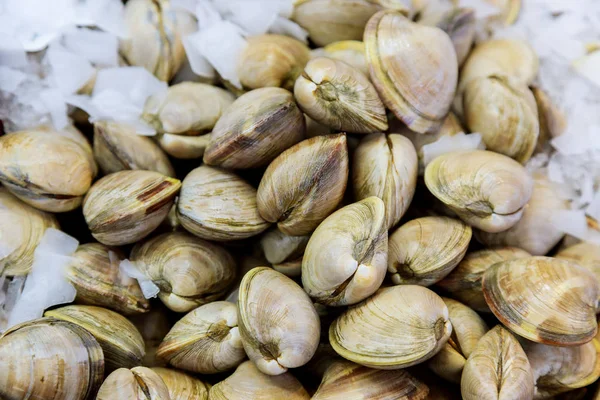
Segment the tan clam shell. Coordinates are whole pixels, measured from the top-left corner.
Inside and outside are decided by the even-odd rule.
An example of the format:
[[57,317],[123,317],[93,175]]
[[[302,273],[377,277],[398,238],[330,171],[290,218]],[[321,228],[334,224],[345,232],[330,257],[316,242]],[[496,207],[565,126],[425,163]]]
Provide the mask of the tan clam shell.
[[358,70],[368,77],[369,77],[369,69],[366,57],[366,52],[364,43],[362,41],[354,40],[346,40],[327,44],[323,49],[326,56],[332,58],[345,62]]
[[204,152],[204,164],[233,169],[252,168],[267,165],[283,151],[303,139],[306,133],[305,120],[291,93],[283,88],[258,88],[241,96],[226,110],[213,129],[208,146]]
[[168,214],[174,199],[181,186],[180,181],[152,171],[126,170],[107,175],[95,183],[86,196],[83,203],[83,214],[93,236],[100,242],[107,245],[122,245],[137,242],[158,227]]
[[206,134],[198,136],[187,136],[172,134],[163,134],[158,137],[158,143],[165,152],[173,157],[180,159],[193,159],[202,158],[210,139],[210,135]]
[[455,92],[458,75],[458,65],[455,51],[452,42],[446,33],[437,28],[416,24],[398,12],[386,10],[378,12],[369,21],[365,29],[364,40],[370,68],[371,78],[385,105],[412,130],[420,133],[433,132],[439,129],[450,108]]
[[436,13],[419,19],[418,23],[432,26],[436,26],[448,34],[454,46],[459,66],[463,64],[470,52],[475,38],[476,26],[475,11],[469,8],[454,7],[443,13]]
[[309,117],[335,130],[354,133],[370,133],[388,130],[387,118],[384,106],[369,79],[358,70],[342,61],[324,57],[318,57],[309,61],[294,85],[294,96],[300,107]]
[[105,365],[105,370],[109,372],[121,367],[132,367],[140,365],[145,353],[144,341],[140,333],[130,321],[116,312],[100,307],[81,305],[69,305],[44,312],[44,316],[51,317],[77,324],[93,335],[101,346],[104,355]]
[[126,4],[124,11],[124,21],[129,34],[128,38],[120,42],[120,54],[129,65],[140,66],[146,69],[160,80],[168,82],[177,72],[186,58],[182,42],[183,36],[196,30],[195,19],[187,12],[172,8],[168,0],[129,0]]
[[432,357],[441,349],[448,339],[452,331],[447,307],[439,296],[427,288],[413,285],[402,285],[381,289],[374,295],[348,310],[332,323],[329,329],[329,340],[335,351],[343,357],[358,364],[377,369],[399,369],[420,363]]
[[0,275],[5,274],[11,276],[28,274],[32,265],[34,252],[47,228],[59,229],[59,225],[54,215],[37,209],[26,204],[10,193],[7,189],[0,187],[0,244]]
[[276,376],[263,374],[251,361],[246,361],[239,366],[234,373],[222,381],[211,387],[209,394],[210,400],[269,400],[277,398],[289,400],[309,400],[310,396],[299,381],[290,373],[288,372]]
[[329,306],[340,306],[354,304],[370,296],[381,286],[386,274],[388,244],[383,201],[373,196],[342,208],[329,216],[319,225],[309,240],[302,262],[302,283],[305,291],[316,301]]
[[135,128],[121,123],[109,121],[94,122],[94,155],[97,162],[104,174],[108,174],[124,170],[148,170],[155,171],[167,176],[174,177],[175,172],[167,156],[155,142],[148,137],[138,135]]
[[472,226],[488,232],[500,232],[513,226],[521,219],[525,206],[531,197],[533,189],[533,180],[522,166],[515,161],[506,156],[488,151],[477,150],[447,153],[436,158],[425,168],[425,182],[427,187],[432,194],[449,207],[464,221]]
[[390,235],[389,242],[388,271],[391,275],[392,281],[396,284],[418,284],[424,286],[429,286],[442,279],[452,271],[463,258],[469,245],[472,234],[471,227],[458,220],[446,217],[438,217],[433,216],[414,219],[401,226]]
[[290,368],[300,367],[308,362],[314,354],[319,343],[320,321],[313,305],[306,293],[294,281],[282,274],[267,267],[257,267],[246,273],[240,285],[238,304],[238,323],[243,345],[248,356],[262,372],[271,375],[278,375],[284,373]]
[[89,243],[78,246],[66,271],[67,278],[77,291],[76,301],[80,303],[105,307],[126,315],[147,312],[150,307],[148,300],[144,297],[137,281],[126,276],[119,270],[119,262],[125,258],[120,251],[98,243]]
[[454,300],[447,298],[442,298],[448,308],[450,321],[453,328],[452,334],[446,343],[442,348],[428,363],[429,368],[441,377],[449,381],[460,384],[462,372],[467,359],[475,349],[478,342],[487,333],[488,329],[486,324],[477,313],[468,307]]
[[305,44],[298,40],[288,36],[272,34],[251,36],[247,39],[248,44],[238,59],[238,76],[242,85],[246,88],[253,89],[264,87],[281,87],[285,89],[292,90],[295,81],[310,58],[310,50]]
[[565,131],[567,122],[564,114],[553,102],[545,91],[538,87],[531,87],[537,106],[539,121],[539,130],[538,143],[536,147],[536,152],[542,150],[549,145],[548,141],[560,135]]
[[108,375],[99,390],[97,395],[96,400],[112,400],[117,399],[140,400],[171,400],[167,386],[156,372],[146,367],[135,367],[131,369],[120,368]]
[[523,164],[527,162],[532,155],[538,141],[539,131],[538,112],[534,96],[527,86],[503,76],[495,76],[483,77],[471,80],[465,87],[463,101],[464,115],[467,127],[471,131],[480,133],[487,149],[506,155]]
[[216,301],[199,307],[188,313],[176,323],[166,336],[157,351],[157,356],[168,361],[168,363],[174,367],[197,373],[208,374],[222,372],[233,368],[240,364],[246,356],[239,333],[237,317],[237,309],[234,303],[223,301]]
[[289,235],[305,235],[311,233],[341,202],[346,187],[348,175],[348,154],[345,134],[318,136],[303,141],[280,154],[267,168],[261,180],[257,193],[258,211],[265,220],[275,223],[281,231]]
[[53,212],[63,212],[73,210],[81,204],[83,197],[89,189],[98,169],[87,148],[81,145],[80,142],[50,131],[38,130],[11,133],[0,137],[0,182],[17,197],[26,203],[41,210]]
[[389,400],[423,400],[428,398],[429,390],[426,385],[414,377],[405,370],[378,370],[369,368],[344,360],[335,362],[327,368],[323,380],[311,400],[368,400],[372,399]]
[[400,121],[396,120],[390,123],[390,131],[397,132],[406,137],[412,142],[418,154],[420,159],[423,157],[422,151],[422,147],[428,144],[435,142],[443,136],[453,136],[466,130],[462,126],[460,121],[456,115],[451,110],[444,120],[443,124],[441,126],[437,131],[424,135],[410,130]]
[[302,260],[310,235],[298,236],[291,236],[281,232],[278,228],[274,227],[263,235],[260,241],[261,247],[267,260],[272,266],[276,270],[290,277],[295,277],[300,276],[301,272]]
[[498,325],[482,337],[466,362],[461,379],[461,391],[464,400],[496,399],[501,400],[528,400],[533,398],[534,382],[531,367],[526,355],[516,338],[506,329]]
[[234,281],[236,276],[236,263],[231,254],[224,248],[184,232],[169,232],[138,243],[132,251],[131,258],[139,269],[160,288],[159,297],[166,306],[175,312],[187,312],[198,306],[215,300],[223,296]]
[[64,400],[71,399],[84,399],[93,397],[101,382],[104,374],[104,361],[102,349],[94,337],[87,331],[76,324],[51,318],[41,318],[14,326],[0,336],[0,394],[3,399],[27,399],[31,398]]
[[521,219],[512,227],[502,232],[491,233],[476,231],[475,236],[480,242],[488,246],[510,246],[519,247],[534,255],[546,255],[565,235],[553,220],[555,215],[558,211],[570,209],[568,203],[560,192],[560,188],[554,185],[547,177],[537,174],[534,177],[534,185],[532,195],[528,203],[524,207]]
[[484,272],[492,265],[499,262],[522,258],[526,258],[532,256],[527,252],[515,247],[501,247],[503,248],[486,249],[468,253],[457,266],[443,279],[437,283],[437,286],[449,293],[449,295],[457,299],[474,310],[480,312],[491,312],[484,298],[481,283]]
[[184,179],[177,207],[177,215],[183,227],[190,232],[199,237],[206,239],[223,241],[248,238],[259,234],[269,227],[269,223],[262,218],[257,207],[257,192],[252,186],[233,173],[222,169],[204,165],[191,171]]
[[200,380],[185,373],[175,370],[159,367],[153,367],[152,370],[161,377],[168,389],[170,398],[174,400],[208,400],[208,394],[210,386]]
[[562,250],[555,255],[555,258],[567,260],[575,263],[591,271],[597,278],[600,282],[600,246],[594,243],[588,242],[582,242],[566,248]]
[[524,345],[524,349],[531,365],[535,382],[536,381],[534,399],[550,398],[555,395],[592,384],[600,377],[600,343],[596,338],[589,342],[580,346],[566,347],[558,347],[529,342]]
[[482,283],[485,299],[494,315],[505,325],[517,334],[535,342],[560,346],[574,346],[589,342],[597,334],[596,311],[600,288],[595,276],[588,270],[568,261],[546,257],[531,257],[497,263],[488,268],[484,274]]

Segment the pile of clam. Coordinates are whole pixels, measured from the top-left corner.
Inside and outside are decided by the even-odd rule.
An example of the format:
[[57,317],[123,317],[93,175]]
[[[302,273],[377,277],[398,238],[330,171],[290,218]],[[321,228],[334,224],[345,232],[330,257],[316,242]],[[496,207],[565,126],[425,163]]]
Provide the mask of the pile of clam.
[[[98,121],[59,131],[44,126],[0,136],[0,272],[5,283],[30,273],[35,250],[47,228],[60,228],[82,242],[69,260],[65,275],[77,292],[75,303],[51,307],[39,318],[7,328],[0,338],[0,398],[5,399],[445,399],[577,399],[594,395],[600,367],[597,313],[600,295],[600,246],[565,238],[551,216],[570,207],[545,175],[532,175],[522,166],[561,129],[560,115],[542,90],[533,86],[538,68],[537,56],[527,44],[513,40],[492,40],[474,45],[475,21],[473,10],[457,8],[435,14],[400,0],[304,0],[296,3],[293,19],[307,30],[317,51],[290,37],[272,34],[251,37],[237,67],[243,91],[226,82],[172,84],[165,98],[150,98],[143,119],[159,132],[154,138],[137,135],[134,128],[116,121]],[[121,48],[124,61],[145,67],[162,80],[171,79],[185,56],[166,1],[130,0],[125,7],[128,15],[145,10],[151,21]],[[487,148],[447,152],[425,161],[424,150],[431,142],[463,132],[478,132]],[[157,298],[146,299],[139,284],[119,267],[125,261],[158,288]]]

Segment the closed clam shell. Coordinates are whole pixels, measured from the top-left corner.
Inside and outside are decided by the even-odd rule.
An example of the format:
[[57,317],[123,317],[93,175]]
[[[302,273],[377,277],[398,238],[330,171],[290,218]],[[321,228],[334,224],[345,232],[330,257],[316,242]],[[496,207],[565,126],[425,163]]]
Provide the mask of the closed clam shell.
[[196,23],[192,15],[180,9],[172,8],[169,0],[131,0],[126,3],[124,11],[124,20],[128,33],[128,37],[120,42],[120,54],[129,65],[140,66],[146,69],[160,80],[168,82],[176,73],[183,63],[186,57],[182,42],[183,36],[196,30]]
[[177,215],[183,227],[190,232],[199,237],[206,239],[223,241],[247,238],[261,233],[269,227],[269,223],[262,218],[257,207],[257,192],[252,186],[233,173],[222,169],[204,165],[191,171],[184,179],[177,207]]
[[44,312],[44,316],[51,317],[77,324],[93,335],[101,346],[104,356],[106,371],[109,372],[121,367],[132,367],[140,365],[145,352],[144,341],[140,333],[132,323],[121,315],[113,311],[100,307],[81,305],[69,305]]
[[348,179],[348,154],[345,134],[318,136],[301,142],[280,154],[267,168],[261,180],[257,193],[257,204],[259,213],[265,220],[275,223],[282,232],[291,235],[305,235],[311,233],[338,205],[342,199]]
[[284,150],[295,144],[304,138],[306,129],[303,115],[290,92],[281,88],[260,88],[247,93],[239,97],[224,113],[215,126],[211,134],[209,143],[204,154],[204,162],[209,165],[213,165],[233,169],[253,168],[268,164]]
[[432,216],[414,219],[399,227],[389,238],[388,270],[394,284],[418,284],[424,286],[429,286],[442,279],[454,269],[463,258],[467,250],[472,234],[471,228],[459,220],[446,217],[438,217]]
[[463,64],[469,54],[475,38],[476,26],[475,11],[470,8],[465,8],[455,7],[440,15],[440,17],[433,20],[419,20],[419,23],[438,27],[447,33],[453,43],[459,65]]
[[36,130],[11,133],[0,137],[0,182],[17,197],[26,203],[41,210],[53,212],[63,212],[73,210],[81,204],[83,197],[89,189],[97,171],[95,163],[88,150],[78,142],[60,134],[55,134],[51,131]]
[[300,276],[301,272],[302,260],[310,235],[298,236],[291,236],[281,232],[278,228],[274,227],[263,235],[260,241],[261,247],[268,262],[272,265],[274,269],[288,276],[293,277]]
[[366,52],[364,42],[357,40],[344,40],[328,44],[328,45],[323,48],[326,56],[332,58],[342,61],[352,66],[362,72],[365,76],[369,77],[369,68],[366,59]]
[[86,196],[83,203],[83,214],[93,236],[100,242],[107,245],[121,245],[133,243],[143,238],[159,226],[167,215],[172,205],[173,201],[181,186],[180,181],[152,171],[128,170],[118,172],[105,176],[94,184]]
[[484,272],[492,265],[499,262],[522,258],[526,258],[532,256],[527,252],[515,247],[499,247],[501,248],[486,249],[472,252],[467,254],[458,265],[443,279],[436,284],[441,288],[448,293],[452,297],[457,299],[474,310],[480,312],[491,312],[484,298],[481,282]]
[[234,102],[235,98],[232,94],[221,88],[206,84],[193,82],[182,82],[169,87],[165,96],[153,96],[149,98],[145,106],[144,119],[153,125],[159,133],[164,133],[191,136],[195,136],[213,129],[218,120],[229,106]]
[[131,259],[141,271],[161,289],[158,296],[168,308],[177,312],[187,312],[198,306],[215,300],[223,296],[236,277],[236,266],[235,261],[229,252],[220,246],[183,232],[169,232],[138,243],[132,251]]
[[176,368],[198,373],[207,374],[222,372],[234,368],[242,362],[246,356],[240,337],[237,318],[237,309],[234,303],[223,301],[216,301],[199,307],[188,313],[176,323],[166,336],[159,347],[157,353],[158,357],[167,360],[169,364]]
[[0,275],[25,275],[30,271],[33,261],[34,251],[47,228],[59,229],[59,224],[53,215],[30,206],[11,194],[6,188],[0,187],[0,244]]
[[126,315],[147,312],[150,306],[148,300],[144,297],[137,281],[126,276],[119,270],[119,262],[126,257],[118,250],[99,243],[88,243],[79,246],[72,256],[66,272],[67,278],[77,291],[76,301],[80,303],[105,307]]
[[471,80],[465,87],[463,105],[466,124],[470,131],[480,133],[487,149],[506,155],[523,164],[529,160],[536,146],[539,134],[538,111],[534,96],[527,86],[504,76],[492,75]]
[[460,384],[462,372],[467,359],[475,349],[478,342],[487,333],[488,329],[486,324],[477,313],[470,308],[454,300],[447,298],[442,298],[448,308],[450,321],[452,325],[453,329],[451,336],[442,348],[428,363],[431,370],[441,377],[452,382]]
[[14,326],[0,336],[0,394],[3,399],[31,399],[82,400],[93,397],[103,379],[104,369],[104,359],[102,349],[94,337],[88,331],[73,323],[52,318],[41,318]]
[[526,355],[516,338],[506,329],[498,325],[481,338],[465,364],[461,380],[461,390],[463,399],[468,400],[527,400],[533,398],[534,386],[534,381],[530,364]]
[[600,282],[600,246],[594,243],[588,242],[580,242],[582,243],[575,244],[562,250],[555,255],[556,258],[571,261],[591,271],[597,278]]
[[131,369],[119,368],[108,375],[99,390],[97,395],[96,400],[111,400],[118,399],[141,400],[171,400],[167,386],[156,372],[146,367],[135,367]]
[[344,62],[325,57],[320,57],[310,60],[294,84],[294,95],[301,109],[310,117],[320,123],[339,131],[359,133],[370,133],[388,130],[387,118],[385,108],[369,79],[358,70]]
[[380,289],[376,294],[355,306],[350,308],[332,323],[329,330],[329,340],[334,350],[344,358],[367,367],[379,369],[400,369],[420,363],[432,357],[441,349],[448,339],[452,331],[447,307],[439,296],[427,288],[413,285],[402,285]]
[[305,44],[298,40],[284,35],[267,34],[251,36],[247,39],[248,43],[238,60],[238,75],[241,83],[245,88],[254,89],[265,87],[280,87],[291,90],[297,77],[301,74],[302,70],[310,58],[310,50]]
[[455,92],[458,74],[458,65],[455,51],[449,36],[439,28],[416,24],[397,11],[383,10],[371,17],[365,29],[364,40],[370,68],[371,79],[385,105],[389,109],[412,130],[420,133],[433,132],[439,129],[450,108]]
[[174,177],[175,172],[167,156],[153,140],[147,137],[138,135],[135,129],[129,125],[111,121],[102,121],[94,123],[94,155],[97,162],[104,174],[125,170],[148,170],[155,171],[167,176]]
[[316,311],[307,294],[294,281],[282,274],[267,267],[257,267],[246,273],[240,285],[238,303],[238,323],[243,345],[248,356],[262,372],[271,375],[278,375],[284,373],[290,368],[300,367],[308,362],[314,354],[319,342],[320,322]]
[[168,389],[170,398],[178,400],[208,400],[208,394],[210,386],[198,379],[180,371],[159,367],[153,367],[152,370],[161,377]]
[[382,200],[374,196],[342,208],[325,219],[317,228],[309,240],[302,263],[302,283],[305,290],[316,301],[326,305],[339,306],[354,304],[370,296],[381,286],[386,273],[388,245],[387,228],[385,224],[384,205]]
[[524,349],[531,365],[535,382],[535,388],[534,399],[549,398],[558,394],[589,385],[596,381],[600,376],[600,344],[596,338],[589,342],[579,346],[567,347],[558,347],[528,342],[524,345]]
[[274,376],[264,374],[250,361],[246,361],[239,366],[234,373],[222,381],[211,387],[209,394],[210,400],[268,400],[278,398],[290,400],[309,400],[310,396],[299,381],[289,372]]
[[158,137],[158,143],[165,152],[173,157],[180,159],[194,159],[201,158],[204,154],[205,150],[208,145],[210,139],[210,135],[206,134],[198,136],[186,136],[174,134],[163,134]]
[[491,233],[503,231],[513,226],[521,219],[525,206],[532,196],[533,186],[533,180],[520,164],[506,156],[488,151],[478,150],[452,152],[436,157],[425,169],[425,182],[427,187],[432,194],[450,208],[465,222],[472,226]]
[[517,334],[535,342],[560,346],[574,346],[589,342],[597,332],[596,311],[599,292],[599,283],[593,274],[588,270],[569,261],[546,257],[531,257],[497,263],[488,268],[483,276],[482,286],[485,299],[494,315],[505,325]]
[[311,400],[367,400],[371,399],[390,400],[414,400],[427,399],[429,391],[426,385],[414,377],[405,370],[378,370],[366,367],[344,360],[335,362],[327,368],[323,380]]
[[513,246],[521,248],[534,255],[545,255],[565,236],[559,225],[552,221],[558,212],[569,209],[568,201],[564,197],[559,188],[545,176],[536,173],[534,177],[534,185],[531,198],[524,208],[521,219],[512,227],[502,232],[491,233],[476,231],[475,236],[480,242],[488,246]]

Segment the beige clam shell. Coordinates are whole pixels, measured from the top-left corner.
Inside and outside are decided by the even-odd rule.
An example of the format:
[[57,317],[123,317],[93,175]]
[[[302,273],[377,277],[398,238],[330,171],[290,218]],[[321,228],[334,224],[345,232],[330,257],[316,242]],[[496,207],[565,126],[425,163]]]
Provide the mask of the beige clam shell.
[[276,271],[280,272],[290,277],[297,277],[301,275],[302,261],[306,246],[310,238],[310,235],[298,236],[291,236],[281,232],[278,228],[274,227],[263,235],[260,241],[260,244],[266,259]]
[[358,70],[368,77],[369,77],[369,68],[366,59],[366,52],[364,43],[362,41],[354,40],[346,40],[342,41],[331,43],[324,47],[323,50],[326,56],[332,58],[345,62]]
[[452,331],[447,307],[439,296],[427,288],[413,285],[401,285],[380,289],[376,294],[355,306],[350,308],[332,323],[329,330],[329,340],[334,350],[344,358],[367,367],[379,369],[400,369],[420,363],[432,357],[441,349],[448,339]]
[[156,372],[146,367],[136,367],[131,369],[120,368],[108,375],[99,390],[97,395],[96,400],[112,400],[117,399],[140,400],[171,400],[167,386]]
[[152,370],[161,377],[168,389],[169,395],[172,400],[208,400],[208,396],[210,385],[205,383],[198,379],[180,371],[159,367],[153,367]]
[[193,159],[202,158],[210,139],[210,135],[206,134],[198,136],[187,136],[172,134],[163,134],[158,137],[158,143],[165,152],[173,157],[180,159]]
[[562,250],[555,255],[556,258],[571,261],[591,271],[597,278],[600,282],[600,246],[594,243],[588,242],[582,242],[566,248]]

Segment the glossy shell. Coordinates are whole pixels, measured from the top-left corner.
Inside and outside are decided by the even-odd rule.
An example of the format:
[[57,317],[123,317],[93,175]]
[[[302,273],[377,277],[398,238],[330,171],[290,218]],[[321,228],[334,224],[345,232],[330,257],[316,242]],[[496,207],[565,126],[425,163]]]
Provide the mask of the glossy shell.
[[136,367],[131,369],[121,368],[116,370],[107,376],[99,390],[97,395],[96,400],[111,400],[118,399],[141,400],[171,400],[168,388],[158,374],[150,369],[145,367]]
[[566,248],[562,250],[555,255],[556,258],[571,261],[591,271],[597,278],[600,282],[600,246],[589,242],[582,242]]
[[167,387],[169,392],[169,395],[172,400],[208,400],[208,393],[210,388],[209,384],[204,383],[200,380],[185,373],[176,370],[158,367],[153,367],[152,371],[159,375]]

